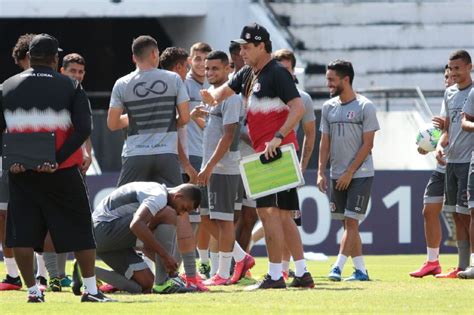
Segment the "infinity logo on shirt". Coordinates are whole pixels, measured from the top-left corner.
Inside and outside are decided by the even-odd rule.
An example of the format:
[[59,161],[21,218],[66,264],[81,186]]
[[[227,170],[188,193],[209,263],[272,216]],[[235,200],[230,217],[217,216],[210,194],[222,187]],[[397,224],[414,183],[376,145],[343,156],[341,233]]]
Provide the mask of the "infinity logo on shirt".
[[142,98],[147,96],[151,93],[156,95],[160,95],[164,94],[167,90],[168,87],[166,83],[160,80],[157,80],[150,85],[150,87],[146,87],[147,82],[140,82],[135,85],[133,89],[134,94],[137,96]]

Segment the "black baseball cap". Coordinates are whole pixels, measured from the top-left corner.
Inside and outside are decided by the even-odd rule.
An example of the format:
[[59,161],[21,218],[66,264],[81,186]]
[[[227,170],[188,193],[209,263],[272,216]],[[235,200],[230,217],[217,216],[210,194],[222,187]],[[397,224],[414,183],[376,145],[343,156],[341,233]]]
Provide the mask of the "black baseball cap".
[[266,28],[256,23],[255,23],[248,25],[244,26],[241,33],[240,38],[232,41],[240,44],[255,43],[265,42],[270,40],[270,35],[266,29]]
[[37,57],[41,57],[55,55],[63,50],[59,46],[58,40],[54,37],[48,34],[42,33],[34,36],[30,43],[29,48],[29,52],[30,56]]

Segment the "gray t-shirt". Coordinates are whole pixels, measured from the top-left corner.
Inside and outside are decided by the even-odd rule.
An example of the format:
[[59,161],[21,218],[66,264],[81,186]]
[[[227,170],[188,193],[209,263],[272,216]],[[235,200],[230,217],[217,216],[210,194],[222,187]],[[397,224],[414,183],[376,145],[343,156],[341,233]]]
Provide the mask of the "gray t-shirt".
[[[203,131],[196,122],[191,119],[186,126],[187,130],[187,144],[188,154],[191,155],[201,157],[203,156]],[[190,112],[197,106],[201,104],[202,99],[200,94],[200,90],[210,88],[207,80],[202,84],[196,81],[189,72],[186,77],[186,79],[184,82],[190,99],[189,104],[189,108]]]
[[304,115],[300,122],[294,128],[295,132],[297,132],[300,126],[301,125],[306,123],[307,122],[311,122],[316,120],[315,114],[314,111],[312,99],[310,95],[304,91],[300,89],[298,89],[298,93],[299,92],[304,105],[305,111]]
[[[355,100],[342,105],[338,96],[323,103],[320,129],[322,133],[329,134],[330,138],[330,158],[331,166],[330,175],[332,179],[337,179],[343,175],[353,161],[363,142],[363,134],[367,132],[375,131],[380,129],[376,114],[376,109],[374,104],[364,96],[358,94]],[[354,174],[353,178],[369,177],[374,176],[374,169],[373,165],[372,154],[370,153],[365,160]]]
[[163,154],[168,153],[177,154],[177,105],[189,100],[184,84],[176,73],[158,69],[143,71],[137,70],[117,80],[113,88],[109,107],[126,109],[129,119],[128,136],[123,146],[122,157],[141,155]]
[[468,98],[462,110],[465,113],[470,116],[474,117],[474,88],[472,88],[468,95]]
[[[446,170],[446,165],[442,165],[437,162],[435,171],[439,172],[440,173],[445,174]],[[440,115],[441,117],[445,117],[446,115],[446,108],[444,100],[443,101],[441,105]]]
[[168,201],[168,192],[166,186],[155,182],[133,182],[124,185],[118,188],[100,202],[92,214],[93,222],[110,222],[114,220],[136,212],[140,205],[145,205],[150,211],[153,216],[166,206]]
[[474,133],[464,131],[461,127],[462,118],[461,114],[465,105],[468,101],[468,96],[473,87],[473,84],[461,91],[456,84],[446,89],[444,97],[444,101],[446,106],[445,115],[446,119],[449,119],[449,130],[448,128],[449,142],[445,150],[446,160],[449,163],[469,163],[471,159],[471,155],[474,144]]
[[[241,97],[237,95],[233,95],[217,106],[210,107],[208,119],[206,126],[204,130],[203,145],[204,151],[202,168],[209,161],[217,146],[219,141],[224,134],[224,125],[235,124],[235,123],[239,124],[242,119],[244,114],[244,110]],[[238,126],[234,135],[234,139],[229,149],[229,150],[217,164],[213,170],[213,174],[232,175],[236,175],[240,174],[239,169],[240,152],[239,150],[240,126]]]

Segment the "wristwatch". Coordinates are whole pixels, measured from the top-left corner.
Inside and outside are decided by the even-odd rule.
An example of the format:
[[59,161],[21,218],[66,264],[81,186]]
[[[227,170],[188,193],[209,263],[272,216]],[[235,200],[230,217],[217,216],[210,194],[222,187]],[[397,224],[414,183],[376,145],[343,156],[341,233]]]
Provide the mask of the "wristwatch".
[[282,140],[284,139],[284,137],[280,131],[277,131],[274,136],[274,137],[278,138]]

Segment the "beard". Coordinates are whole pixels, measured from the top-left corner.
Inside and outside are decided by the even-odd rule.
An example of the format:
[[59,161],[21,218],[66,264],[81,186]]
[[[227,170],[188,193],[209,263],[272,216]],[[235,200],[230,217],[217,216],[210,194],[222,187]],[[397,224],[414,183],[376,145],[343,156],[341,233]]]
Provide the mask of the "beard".
[[339,96],[343,91],[343,90],[342,86],[337,86],[332,94],[331,92],[330,95],[332,97],[334,97]]

